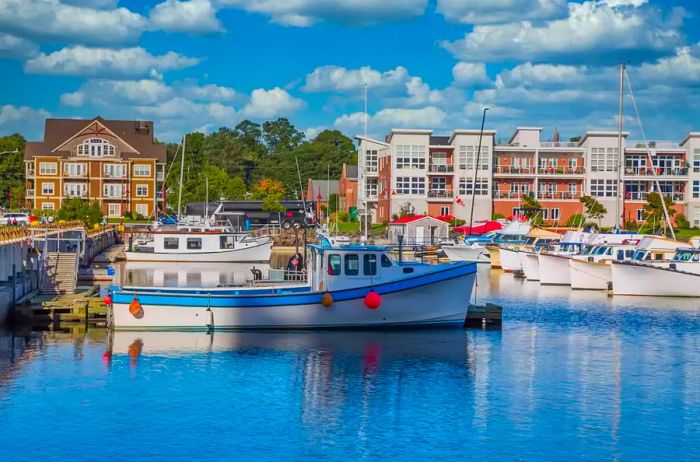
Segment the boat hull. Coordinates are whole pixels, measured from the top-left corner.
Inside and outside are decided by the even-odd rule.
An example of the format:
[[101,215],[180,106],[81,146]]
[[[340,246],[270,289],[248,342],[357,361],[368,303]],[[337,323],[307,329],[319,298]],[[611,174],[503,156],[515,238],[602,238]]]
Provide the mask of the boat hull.
[[502,268],[500,260],[500,248],[496,246],[488,246],[487,249],[489,253],[489,257],[490,263],[492,268],[496,269],[500,269]]
[[163,253],[133,252],[129,251],[125,252],[126,260],[130,262],[238,262],[269,262],[272,248],[272,241],[237,249],[230,249],[213,252],[183,252]]
[[569,261],[570,277],[572,289],[581,290],[607,290],[612,280],[611,264],[609,262],[601,261],[596,262],[571,258]]
[[451,261],[475,261],[481,263],[490,263],[489,252],[485,247],[461,245],[455,245],[453,246],[443,246],[442,249],[450,260]]
[[539,262],[537,254],[529,253],[521,253],[523,272],[527,280],[532,281],[540,281],[539,268]]
[[[463,322],[476,275],[476,263],[448,265],[452,268],[372,286],[330,292],[334,302],[327,308],[322,303],[324,293],[270,288],[267,294],[246,295],[216,292],[194,291],[176,293],[156,290],[138,292],[126,289],[113,293],[112,322],[115,329],[132,330],[164,329],[187,330],[232,329],[311,329],[416,326]],[[364,296],[371,290],[377,291],[382,298],[378,309],[367,309]],[[138,318],[131,314],[129,306],[135,297],[143,308]]]
[[539,254],[538,256],[540,283],[546,285],[570,285],[570,271],[568,262],[569,258],[563,256],[546,254]]
[[622,295],[654,296],[677,297],[700,297],[700,274],[670,269],[667,264],[662,266],[654,266],[647,264],[613,262],[612,269],[613,295]]
[[519,252],[511,249],[500,248],[500,264],[502,269],[506,272],[513,272],[522,270],[522,266],[520,257]]

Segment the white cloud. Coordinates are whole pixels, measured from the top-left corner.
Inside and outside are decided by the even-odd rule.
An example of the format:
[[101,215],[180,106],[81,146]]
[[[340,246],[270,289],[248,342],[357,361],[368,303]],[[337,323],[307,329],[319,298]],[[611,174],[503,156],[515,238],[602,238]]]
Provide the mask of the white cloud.
[[171,99],[156,105],[152,105],[136,106],[134,109],[140,114],[161,118],[181,118],[185,120],[211,120],[221,122],[231,122],[236,116],[236,112],[233,107],[223,105],[219,103],[199,103],[180,97],[175,97]]
[[76,6],[87,7],[98,9],[111,9],[117,7],[118,0],[60,0],[63,4]]
[[677,9],[669,19],[664,20],[659,10],[647,7],[634,8],[611,6],[606,3],[592,0],[581,3],[570,3],[567,18],[548,21],[541,25],[526,21],[497,25],[477,26],[462,39],[453,42],[445,41],[441,44],[455,56],[465,61],[535,60],[550,57],[570,58],[587,52],[599,54],[606,51],[641,50],[668,52],[681,42],[681,33],[677,26],[683,15]]
[[224,30],[222,25],[216,17],[216,10],[209,0],[190,0],[186,1],[172,0],[167,0],[154,7],[150,14],[150,18],[153,25],[161,29],[172,32],[188,32],[192,33],[203,32],[219,32]]
[[302,100],[291,96],[288,92],[278,87],[269,90],[261,89],[252,90],[250,101],[244,108],[242,112],[245,116],[259,118],[269,118],[288,114],[294,112],[304,106],[305,104]]
[[304,130],[303,131],[307,140],[311,140],[315,139],[317,135],[327,129],[325,126],[321,126],[317,127],[310,127]]
[[39,52],[38,46],[31,41],[18,37],[0,32],[0,59],[22,59],[34,56]]
[[383,72],[378,71],[367,66],[356,69],[350,69],[339,66],[324,66],[316,68],[313,72],[306,75],[305,84],[302,89],[308,92],[361,92],[365,82],[371,90],[384,89],[396,89],[404,86],[410,77],[405,67],[399,66],[394,69]]
[[176,82],[174,86],[177,92],[183,96],[192,100],[211,101],[224,101],[229,102],[237,100],[241,97],[233,88],[210,84],[200,86],[193,82]]
[[648,81],[663,82],[671,84],[690,83],[700,83],[700,42],[692,46],[681,47],[676,50],[676,55],[659,59],[653,63],[644,63],[639,66],[630,68],[630,73],[638,74],[642,80]]
[[506,70],[499,74],[497,81],[497,86],[538,85],[555,85],[560,84],[572,86],[585,80],[588,70],[586,66],[557,65],[553,64],[533,64],[529,62],[515,66],[511,70]]
[[0,135],[16,133],[20,133],[29,138],[38,138],[45,123],[45,119],[51,116],[49,112],[43,109],[38,109],[25,106],[4,105],[0,107]]
[[484,63],[479,63],[459,62],[453,67],[452,72],[455,83],[466,86],[471,85],[485,84],[491,81],[490,80],[486,70],[486,67]]
[[566,16],[567,8],[567,0],[437,0],[437,11],[443,14],[447,20],[468,24],[476,24],[497,23],[527,20],[540,20],[557,18]]
[[89,48],[82,46],[75,46],[62,49],[48,55],[42,54],[25,62],[25,72],[32,73],[59,75],[71,75],[87,77],[129,77],[151,75],[192,66],[198,63],[198,59],[184,56],[174,52],[170,52],[156,57],[140,47],[118,49],[102,48]]
[[35,41],[46,42],[96,44],[109,44],[122,43],[136,40],[148,26],[147,20],[142,16],[123,7],[109,10],[93,8],[96,2],[76,2],[87,6],[75,6],[62,3],[58,0],[0,0],[0,30]]
[[405,103],[410,106],[420,106],[432,104],[439,104],[444,102],[445,100],[441,91],[431,89],[429,85],[423,81],[420,77],[412,77],[406,84],[406,89],[408,96],[405,100]]
[[[368,117],[368,125],[373,133],[385,133],[392,128],[439,128],[443,127],[447,118],[447,113],[436,107],[429,106],[427,107],[414,109],[398,108],[385,108]],[[360,112],[343,115],[335,119],[334,126],[342,130],[358,132],[363,127],[364,121],[364,113]]]
[[386,21],[405,19],[423,15],[429,0],[288,0],[283,1],[275,0],[217,0],[220,5],[243,9],[248,12],[264,14],[270,16],[272,21],[285,26],[306,27],[321,21],[328,20],[348,24],[356,24],[363,25]]

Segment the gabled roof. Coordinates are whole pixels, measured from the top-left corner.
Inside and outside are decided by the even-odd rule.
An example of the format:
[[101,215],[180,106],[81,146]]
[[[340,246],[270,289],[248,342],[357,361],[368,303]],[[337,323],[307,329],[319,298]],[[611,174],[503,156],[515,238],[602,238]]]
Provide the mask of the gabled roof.
[[325,180],[309,179],[309,184],[308,182],[307,188],[311,188],[310,192],[312,195],[312,197],[306,199],[313,200],[328,201],[328,194],[338,194],[338,180]]
[[62,148],[69,140],[89,128],[95,123],[105,128],[110,134],[118,137],[134,151],[123,151],[122,154],[129,158],[154,158],[161,162],[166,162],[166,145],[155,143],[153,129],[153,121],[106,120],[98,116],[92,119],[46,119],[44,134],[44,140],[40,142],[28,142],[25,152],[25,159],[30,160],[37,155],[45,155],[49,154],[64,157],[70,156],[71,152]]
[[427,219],[439,223],[448,223],[445,221],[443,221],[429,215],[416,215],[412,216],[405,216],[391,221],[388,225],[402,225],[418,221]]

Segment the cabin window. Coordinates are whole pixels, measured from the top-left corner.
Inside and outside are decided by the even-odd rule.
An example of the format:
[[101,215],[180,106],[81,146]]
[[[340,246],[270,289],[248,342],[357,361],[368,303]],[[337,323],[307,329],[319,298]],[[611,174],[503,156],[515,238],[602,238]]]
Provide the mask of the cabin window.
[[220,239],[220,248],[223,249],[230,249],[234,248],[234,236],[221,236]]
[[175,250],[179,248],[179,239],[177,238],[164,238],[164,248],[167,249],[171,250]]
[[625,256],[629,259],[631,259],[634,255],[634,250],[626,250],[625,252]]
[[202,239],[200,238],[188,238],[187,241],[187,249],[192,250],[198,250],[202,249]]
[[624,258],[624,251],[622,250],[618,250],[617,253],[617,260],[623,260]]
[[377,274],[377,258],[375,254],[365,254],[363,258],[363,271],[365,276],[373,276]]
[[359,256],[355,254],[347,254],[345,257],[345,274],[349,276],[355,276],[359,274]]
[[663,255],[661,254],[655,254],[654,256],[654,260],[661,260],[663,259]]
[[700,261],[700,254],[696,253],[694,253],[692,257],[692,261],[695,262],[696,262]]
[[340,255],[336,254],[330,254],[328,257],[328,275],[341,275],[341,259]]
[[391,260],[386,255],[382,254],[381,259],[381,266],[384,267],[391,267],[393,264]]

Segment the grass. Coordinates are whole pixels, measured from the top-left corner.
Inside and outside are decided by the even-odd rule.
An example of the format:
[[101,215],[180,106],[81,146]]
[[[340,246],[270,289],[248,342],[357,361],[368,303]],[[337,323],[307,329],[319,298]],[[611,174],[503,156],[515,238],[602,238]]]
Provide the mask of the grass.
[[[123,222],[129,224],[148,224],[150,220],[146,219],[140,220],[137,219],[125,218],[124,217]],[[109,218],[108,221],[109,224],[118,224],[120,223],[122,219],[118,218]]]
[[690,228],[692,229],[677,229],[675,230],[676,238],[679,239],[688,239],[692,237],[699,236],[700,236],[700,229],[694,229]]
[[[338,228],[339,232],[344,233],[353,233],[362,231],[360,221],[354,222],[338,222]],[[374,235],[378,235],[382,234],[386,232],[387,228],[384,224],[376,223],[371,225],[369,230],[369,234]]]

